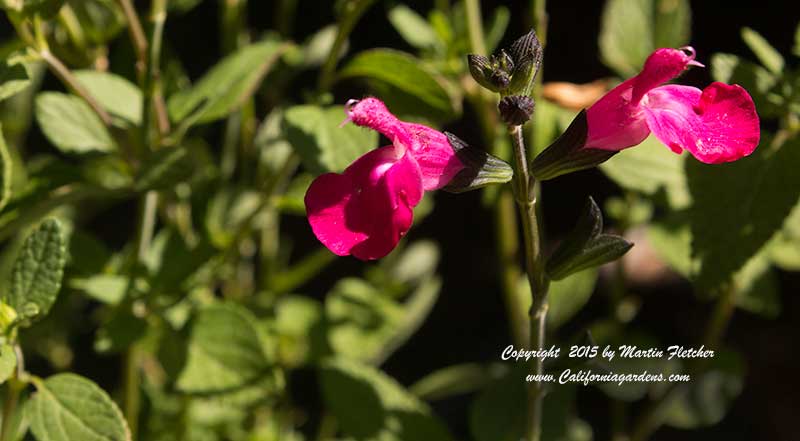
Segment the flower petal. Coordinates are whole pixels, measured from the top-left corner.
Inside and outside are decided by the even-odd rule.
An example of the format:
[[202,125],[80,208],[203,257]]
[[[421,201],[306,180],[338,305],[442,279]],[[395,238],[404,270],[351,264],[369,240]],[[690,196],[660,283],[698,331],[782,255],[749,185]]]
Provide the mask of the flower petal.
[[662,48],[657,50],[648,57],[641,72],[635,77],[633,88],[632,101],[638,103],[647,92],[664,83],[678,76],[691,65],[701,65],[694,60],[695,56],[695,50],[688,46],[680,49]]
[[383,102],[373,97],[368,97],[358,101],[350,101],[346,107],[348,118],[358,125],[368,127],[379,132],[391,140],[399,154],[403,154],[407,149],[411,150],[414,157],[420,168],[423,178],[423,186],[425,190],[434,190],[443,187],[463,168],[463,164],[456,156],[445,135],[441,132],[420,124],[402,122],[390,113]]
[[410,134],[412,141],[410,151],[419,166],[422,175],[423,189],[428,190],[434,190],[445,186],[464,168],[464,164],[457,156],[444,133],[420,124],[408,123],[402,123],[406,132]]
[[633,89],[637,76],[624,82],[610,91],[587,110],[587,119],[588,131],[585,147],[605,150],[616,151],[639,144],[650,134],[642,110],[638,104],[632,102]]
[[389,253],[410,227],[413,219],[412,209],[420,200],[423,194],[421,175],[415,161],[408,154],[396,159],[394,146],[387,146],[372,151],[361,157],[341,174],[325,174],[317,178],[308,189],[305,200],[309,222],[317,238],[336,255],[352,255],[363,260],[377,259]]
[[752,99],[744,89],[737,85],[730,85],[714,82],[702,91],[689,86],[669,85],[654,89],[648,93],[643,103],[648,126],[658,139],[674,151],[687,150],[700,161],[706,163],[721,163],[737,160],[752,153],[758,144],[760,137],[759,120]]

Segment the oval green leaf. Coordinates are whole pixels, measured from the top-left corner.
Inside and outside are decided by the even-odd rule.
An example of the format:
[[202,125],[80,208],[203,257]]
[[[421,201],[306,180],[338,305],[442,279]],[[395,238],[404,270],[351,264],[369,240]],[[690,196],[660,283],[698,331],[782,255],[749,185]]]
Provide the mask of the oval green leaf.
[[53,145],[63,152],[73,153],[102,152],[112,152],[117,147],[100,119],[82,99],[75,96],[54,92],[43,92],[36,96],[35,107],[36,118],[44,134]]
[[131,436],[127,424],[118,408],[105,391],[91,381],[75,374],[67,373],[52,376],[43,381],[35,381],[36,391],[26,405],[25,412],[30,422],[33,435],[38,441],[131,441]]
[[61,285],[63,270],[66,260],[66,244],[60,223],[54,219],[47,219],[26,239],[18,254],[13,267],[11,285],[6,302],[23,318],[29,318],[46,315],[55,301]]

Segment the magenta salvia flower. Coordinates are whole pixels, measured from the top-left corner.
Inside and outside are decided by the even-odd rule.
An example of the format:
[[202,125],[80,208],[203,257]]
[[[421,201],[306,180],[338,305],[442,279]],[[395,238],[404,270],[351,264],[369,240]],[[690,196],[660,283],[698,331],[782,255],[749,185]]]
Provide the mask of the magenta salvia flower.
[[391,140],[392,144],[371,151],[359,158],[341,174],[327,173],[316,178],[307,191],[305,201],[309,222],[315,235],[331,251],[340,256],[351,255],[362,260],[378,259],[390,253],[412,225],[414,208],[422,198],[424,191],[438,189],[446,185],[464,167],[443,133],[423,125],[404,122],[395,117],[380,100],[371,97],[360,100],[350,100],[346,106],[347,119],[360,126],[368,127],[381,133]]
[[587,110],[588,133],[585,147],[612,151],[616,151],[639,144],[652,132],[661,142],[677,153],[686,150],[703,163],[719,163],[737,160],[752,153],[758,144],[760,136],[759,119],[751,97],[743,87],[716,82],[701,90],[694,87],[678,85],[660,85],[680,75],[690,65],[703,66],[694,60],[695,54],[693,47],[687,47],[680,49],[659,49],[649,56],[641,72],[610,91]]

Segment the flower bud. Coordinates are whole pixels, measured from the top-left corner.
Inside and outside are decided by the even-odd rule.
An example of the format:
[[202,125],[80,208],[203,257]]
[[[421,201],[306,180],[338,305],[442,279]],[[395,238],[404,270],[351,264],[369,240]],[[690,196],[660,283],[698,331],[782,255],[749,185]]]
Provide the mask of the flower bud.
[[532,97],[516,95],[514,96],[508,96],[501,99],[498,105],[499,112],[502,120],[509,125],[522,125],[530,119],[534,111],[535,103]]
[[513,170],[509,164],[481,149],[472,147],[451,133],[444,131],[449,143],[464,167],[442,190],[452,193],[461,193],[494,184],[502,184],[510,181],[513,176]]

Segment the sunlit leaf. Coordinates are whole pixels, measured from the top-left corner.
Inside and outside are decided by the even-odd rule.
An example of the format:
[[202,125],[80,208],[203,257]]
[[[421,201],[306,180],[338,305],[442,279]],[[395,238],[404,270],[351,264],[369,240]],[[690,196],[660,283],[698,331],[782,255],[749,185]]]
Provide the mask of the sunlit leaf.
[[120,118],[134,125],[140,124],[142,113],[142,94],[135,85],[126,79],[112,73],[87,70],[74,72],[77,79],[101,105],[111,114]]
[[331,171],[336,172],[341,172],[359,157],[377,146],[378,134],[374,131],[361,128],[350,123],[340,127],[346,116],[342,106],[321,107],[312,105],[301,105],[288,108],[284,115],[284,130],[285,138],[301,158],[305,166],[315,174]]
[[47,219],[35,230],[28,236],[17,256],[12,273],[12,282],[6,300],[8,304],[14,308],[21,317],[28,318],[46,315],[55,301],[61,286],[61,281],[66,260],[66,246],[60,223],[54,219]]
[[43,92],[36,96],[35,110],[36,118],[43,132],[49,141],[61,151],[69,153],[108,152],[116,150],[116,146],[102,121],[82,99],[76,96],[53,92]]
[[67,373],[52,376],[43,381],[35,381],[36,391],[24,408],[31,425],[31,430],[38,441],[72,441],[76,440],[97,441],[131,441],[131,436],[127,424],[118,408],[105,391],[89,380],[74,374]]

